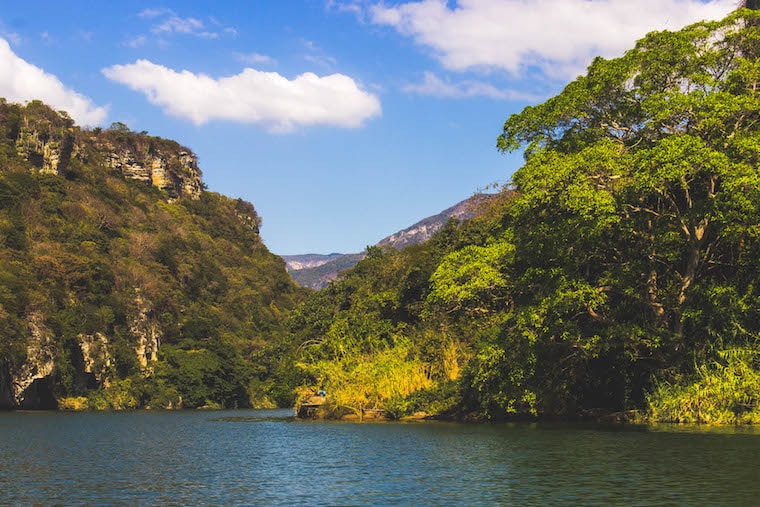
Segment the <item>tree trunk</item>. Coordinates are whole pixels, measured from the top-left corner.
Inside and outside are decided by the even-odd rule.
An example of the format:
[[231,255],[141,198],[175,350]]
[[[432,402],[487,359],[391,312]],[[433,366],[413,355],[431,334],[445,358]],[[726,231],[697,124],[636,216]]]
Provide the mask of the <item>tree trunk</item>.
[[681,278],[681,286],[676,306],[673,313],[674,317],[674,331],[677,336],[681,337],[683,334],[683,329],[684,325],[683,321],[682,308],[686,300],[686,294],[688,290],[693,284],[696,278],[701,257],[702,245],[702,241],[694,240],[690,242],[690,247],[687,260],[686,268]]

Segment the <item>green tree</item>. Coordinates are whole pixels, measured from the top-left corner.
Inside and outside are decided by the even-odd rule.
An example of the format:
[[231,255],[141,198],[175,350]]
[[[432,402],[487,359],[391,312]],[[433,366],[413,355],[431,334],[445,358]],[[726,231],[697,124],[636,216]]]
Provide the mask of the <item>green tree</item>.
[[[760,41],[756,13],[742,9],[721,21],[698,23],[678,32],[650,33],[620,59],[595,59],[585,75],[572,82],[558,96],[509,118],[496,144],[503,152],[525,147],[526,165],[514,175],[513,184],[518,196],[510,218],[513,229],[516,315],[511,334],[529,336],[537,355],[534,382],[540,409],[575,410],[594,404],[623,408],[641,398],[648,374],[664,366],[685,368],[693,353],[704,354],[712,350],[715,337],[745,339],[757,331],[755,288],[745,280],[756,269],[747,254],[755,249],[760,206],[760,176],[757,169],[760,135],[758,125],[760,69],[757,58]],[[722,291],[733,289],[749,305],[742,311],[732,311],[733,322],[708,321],[705,295]],[[602,377],[620,380],[606,386],[593,379]]]

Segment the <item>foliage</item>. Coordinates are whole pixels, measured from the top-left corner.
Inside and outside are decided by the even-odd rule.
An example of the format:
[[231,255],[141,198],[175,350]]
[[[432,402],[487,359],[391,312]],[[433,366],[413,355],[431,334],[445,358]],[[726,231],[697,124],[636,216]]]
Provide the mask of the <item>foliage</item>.
[[722,350],[718,355],[718,360],[711,364],[698,365],[693,379],[673,384],[662,382],[648,398],[648,418],[653,421],[668,422],[710,424],[760,424],[760,353],[756,346]]
[[[268,252],[258,233],[260,221],[252,204],[203,190],[196,201],[186,196],[170,202],[165,194],[144,182],[125,179],[106,163],[110,154],[129,147],[138,158],[156,152],[177,155],[190,152],[176,142],[129,131],[125,124],[90,131],[77,128],[69,118],[37,101],[21,106],[0,101],[0,369],[17,375],[27,361],[40,357],[54,358],[54,392],[59,399],[87,399],[87,407],[120,409],[142,407],[249,406],[253,376],[266,377],[270,372],[259,370],[266,351],[286,337],[284,323],[289,312],[305,295],[288,277],[282,260]],[[16,148],[23,128],[50,141],[71,142],[71,153],[63,153],[64,176],[42,172]],[[140,360],[137,352],[146,341],[155,340],[154,349]],[[99,343],[86,354],[86,340]]]
[[317,384],[329,393],[328,406],[333,411],[349,410],[361,417],[369,410],[383,409],[386,401],[405,397],[419,390],[428,388],[432,385],[423,362],[409,356],[410,352],[408,344],[400,344],[369,354],[361,355],[347,354],[339,360],[329,359],[301,365],[305,370],[317,380]]
[[[569,83],[559,95],[508,118],[496,144],[501,151],[524,150],[525,162],[498,198],[474,220],[446,225],[427,244],[399,251],[374,250],[354,268],[296,310],[291,325],[308,373],[325,372],[329,361],[332,377],[353,374],[358,360],[392,348],[401,336],[414,361],[421,361],[430,372],[431,386],[379,404],[402,414],[415,405],[412,400],[451,382],[458,386],[458,415],[476,413],[493,419],[518,416],[577,416],[643,408],[654,385],[660,399],[681,399],[682,387],[665,387],[655,379],[684,379],[698,371],[704,380],[719,375],[703,365],[721,362],[723,382],[741,404],[748,400],[752,375],[739,363],[722,363],[719,350],[740,348],[760,332],[760,296],[757,289],[760,224],[760,14],[742,8],[720,21],[696,23],[677,32],[652,32],[619,59],[594,59],[586,74]],[[729,421],[728,417],[711,415],[712,420]]]

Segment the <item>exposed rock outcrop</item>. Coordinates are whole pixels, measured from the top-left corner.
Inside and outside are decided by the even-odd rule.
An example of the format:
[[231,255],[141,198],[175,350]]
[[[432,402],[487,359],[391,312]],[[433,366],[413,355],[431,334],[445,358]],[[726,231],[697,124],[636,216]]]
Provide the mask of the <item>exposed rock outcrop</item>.
[[40,172],[60,175],[64,173],[73,151],[74,139],[71,128],[64,125],[58,126],[46,121],[30,121],[25,118],[23,124],[20,128],[16,140],[16,150],[19,155],[29,161]]
[[65,113],[57,113],[38,101],[32,101],[27,107],[27,113],[18,119],[14,132],[16,152],[39,172],[64,176],[73,158],[85,163],[96,161],[130,179],[142,181],[165,192],[170,200],[181,198],[199,199],[203,186],[197,157],[188,149],[175,142],[141,133],[131,132],[123,123],[109,129],[80,130]]
[[91,335],[83,334],[79,336],[80,344],[84,365],[84,372],[93,376],[95,381],[99,383],[108,384],[109,380],[107,375],[112,363],[108,348],[108,339],[103,333],[96,333]]
[[160,346],[161,334],[160,328],[158,324],[152,316],[152,307],[142,296],[138,288],[136,291],[135,303],[136,307],[136,312],[130,327],[132,334],[136,336],[138,340],[135,349],[140,365],[144,369],[148,368],[150,363],[157,360],[157,354]]
[[121,173],[124,177],[145,182],[166,192],[171,200],[181,197],[199,199],[202,188],[200,173],[195,155],[187,151],[162,151],[146,146],[144,150],[124,148],[120,149],[110,144],[106,151],[106,166]]
[[31,313],[27,320],[29,334],[26,355],[26,360],[17,371],[11,373],[11,387],[15,405],[22,408],[34,409],[41,408],[57,408],[52,391],[52,377],[55,366],[55,346],[53,333],[45,324],[42,314],[36,313]]

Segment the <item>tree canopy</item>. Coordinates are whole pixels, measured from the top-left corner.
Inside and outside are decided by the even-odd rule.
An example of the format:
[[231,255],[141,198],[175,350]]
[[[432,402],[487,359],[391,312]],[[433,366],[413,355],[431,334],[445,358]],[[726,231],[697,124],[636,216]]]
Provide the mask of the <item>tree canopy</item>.
[[[586,74],[569,83],[559,95],[508,118],[496,143],[500,151],[524,150],[525,165],[516,172],[497,210],[469,223],[444,229],[432,240],[424,271],[413,254],[393,253],[362,263],[331,290],[348,285],[357,288],[326,317],[325,329],[336,329],[337,317],[373,301],[380,315],[391,323],[385,336],[409,336],[418,360],[442,363],[447,346],[453,347],[462,366],[452,410],[498,418],[514,414],[575,415],[643,408],[656,385],[677,384],[705,370],[694,367],[723,359],[725,350],[753,350],[760,332],[760,294],[757,287],[760,221],[760,13],[742,8],[720,21],[696,23],[679,31],[650,33],[619,59],[594,59]],[[406,280],[397,274],[418,272],[413,303],[401,302],[399,289]],[[358,329],[349,321],[332,347],[339,349]],[[435,357],[423,354],[431,340],[437,344]],[[389,268],[397,275],[377,285]],[[430,377],[441,387],[451,379]],[[400,312],[401,307],[423,309],[418,312]],[[370,337],[384,333],[367,329]],[[329,290],[318,297],[331,299]]]

